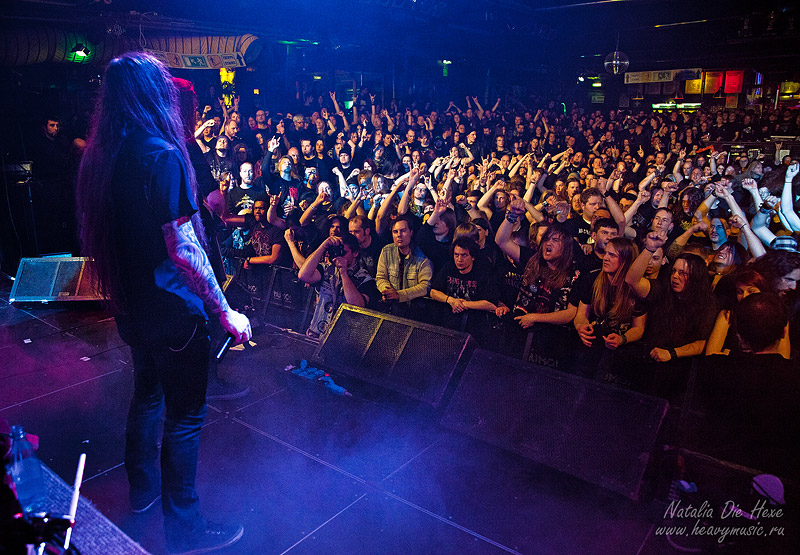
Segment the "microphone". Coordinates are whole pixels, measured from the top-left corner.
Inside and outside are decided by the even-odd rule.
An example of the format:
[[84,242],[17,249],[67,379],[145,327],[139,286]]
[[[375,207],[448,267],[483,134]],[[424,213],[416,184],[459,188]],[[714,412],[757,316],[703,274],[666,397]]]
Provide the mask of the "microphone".
[[220,343],[216,349],[214,357],[216,362],[220,363],[234,342],[234,336],[230,333],[226,333],[226,335]]

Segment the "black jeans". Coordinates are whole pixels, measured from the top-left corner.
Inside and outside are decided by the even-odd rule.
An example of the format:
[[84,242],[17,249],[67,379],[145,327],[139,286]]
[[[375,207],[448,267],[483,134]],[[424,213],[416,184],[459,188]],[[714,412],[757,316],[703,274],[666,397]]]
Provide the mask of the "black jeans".
[[[199,501],[195,487],[200,435],[206,412],[205,399],[209,365],[210,343],[205,321],[194,316],[155,322],[134,323],[118,318],[117,323],[121,338],[131,346],[135,376],[135,389],[127,421],[125,464],[130,486],[131,502],[139,505],[161,492],[166,534],[168,544],[203,530],[204,524],[199,509]],[[165,407],[160,476],[157,466],[159,430]]]

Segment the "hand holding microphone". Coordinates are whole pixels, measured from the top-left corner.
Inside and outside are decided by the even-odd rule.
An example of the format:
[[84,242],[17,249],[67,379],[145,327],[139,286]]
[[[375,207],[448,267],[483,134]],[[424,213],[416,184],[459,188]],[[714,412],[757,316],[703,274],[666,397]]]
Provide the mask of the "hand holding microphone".
[[217,362],[221,361],[231,346],[238,343],[243,343],[250,340],[252,333],[250,322],[246,315],[231,309],[220,314],[220,323],[227,333],[225,338],[220,344],[215,353],[215,358]]

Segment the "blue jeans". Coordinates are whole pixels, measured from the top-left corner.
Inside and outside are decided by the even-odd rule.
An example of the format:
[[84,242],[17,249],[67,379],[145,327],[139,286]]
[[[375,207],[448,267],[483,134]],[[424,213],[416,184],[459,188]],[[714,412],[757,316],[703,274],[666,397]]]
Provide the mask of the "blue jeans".
[[[123,340],[131,346],[135,377],[135,389],[127,420],[125,465],[129,481],[132,504],[139,505],[161,493],[166,535],[169,544],[203,531],[204,523],[199,510],[199,501],[195,487],[200,435],[206,412],[205,399],[209,365],[210,343],[205,321],[199,318],[188,317],[162,322],[130,322],[117,318],[118,329]],[[164,428],[161,450],[161,469],[157,468],[159,429],[165,411]]]

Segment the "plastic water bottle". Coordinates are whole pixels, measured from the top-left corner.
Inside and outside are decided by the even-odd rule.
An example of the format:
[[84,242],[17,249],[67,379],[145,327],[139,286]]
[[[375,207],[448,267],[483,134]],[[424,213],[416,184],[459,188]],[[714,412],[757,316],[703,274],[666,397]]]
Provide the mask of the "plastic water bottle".
[[36,512],[42,509],[47,498],[41,465],[32,446],[26,439],[26,435],[22,426],[12,426],[12,447],[9,467],[16,489],[18,500],[24,513]]

